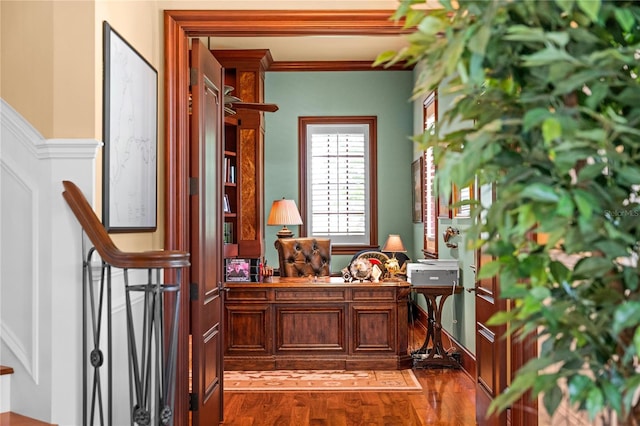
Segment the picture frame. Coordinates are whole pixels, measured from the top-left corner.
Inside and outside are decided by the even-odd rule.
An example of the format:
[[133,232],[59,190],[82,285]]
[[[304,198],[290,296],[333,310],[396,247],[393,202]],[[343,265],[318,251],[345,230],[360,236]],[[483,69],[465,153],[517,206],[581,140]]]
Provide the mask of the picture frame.
[[411,167],[412,171],[412,218],[414,223],[419,223],[423,222],[423,214],[424,198],[423,182],[424,166],[423,157],[421,156],[413,162]]
[[103,224],[108,232],[154,232],[157,228],[157,138],[158,116],[158,74],[156,69],[117,32],[107,22],[103,22],[103,138],[104,146],[103,153],[102,216]]
[[225,277],[225,281],[232,282],[248,282],[253,281],[251,277],[255,275],[254,267],[252,268],[253,264],[252,259],[245,259],[233,258],[231,259],[226,259],[224,275]]

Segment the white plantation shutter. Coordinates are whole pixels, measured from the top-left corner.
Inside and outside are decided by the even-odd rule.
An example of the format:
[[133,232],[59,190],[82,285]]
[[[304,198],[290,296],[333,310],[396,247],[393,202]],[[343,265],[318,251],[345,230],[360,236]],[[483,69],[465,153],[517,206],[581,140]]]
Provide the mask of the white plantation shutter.
[[[435,178],[436,168],[434,159],[433,148],[431,147],[424,152],[424,204],[423,208],[425,213],[424,218],[424,252],[432,257],[437,257],[438,221],[438,203],[437,190],[433,186]],[[436,93],[432,92],[425,100],[423,105],[424,123],[424,130],[434,135],[436,130],[437,110],[437,102]]]
[[312,236],[326,236],[332,238],[332,244],[369,244],[369,205],[368,201],[369,181],[369,128],[367,124],[309,124],[307,128],[307,228]]
[[433,148],[431,147],[425,151],[425,203],[426,201],[425,210],[426,208],[425,217],[425,233],[428,240],[435,240],[437,237],[436,232],[437,215],[436,206],[437,208],[435,193],[433,189],[433,185],[435,177],[435,168],[433,152]]

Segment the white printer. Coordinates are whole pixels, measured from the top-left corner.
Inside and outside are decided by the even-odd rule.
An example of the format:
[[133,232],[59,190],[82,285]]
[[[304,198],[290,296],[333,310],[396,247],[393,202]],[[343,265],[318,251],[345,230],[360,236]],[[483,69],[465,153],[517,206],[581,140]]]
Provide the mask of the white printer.
[[407,263],[407,279],[414,287],[433,286],[444,286],[459,285],[459,280],[460,270],[458,260],[454,259],[420,259],[415,263]]

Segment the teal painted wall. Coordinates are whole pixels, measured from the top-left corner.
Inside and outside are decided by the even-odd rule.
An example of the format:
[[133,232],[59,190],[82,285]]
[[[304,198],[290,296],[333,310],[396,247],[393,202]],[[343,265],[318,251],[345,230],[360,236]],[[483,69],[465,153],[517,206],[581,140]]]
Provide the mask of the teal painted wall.
[[[454,217],[452,218],[442,218],[438,220],[438,258],[443,259],[457,259],[460,267],[460,284],[464,287],[465,291],[447,298],[443,307],[442,316],[442,327],[471,353],[475,355],[475,294],[465,290],[474,288],[475,276],[473,270],[475,263],[475,252],[467,248],[466,234],[471,222],[469,218]],[[422,134],[423,99],[417,99],[413,106],[414,126],[415,134]],[[453,98],[446,94],[446,90],[440,90],[438,94],[438,119],[441,120],[442,115],[453,102]],[[442,235],[448,226],[458,229],[461,233],[453,239],[458,244],[458,248],[447,248]],[[424,224],[414,224],[414,251],[418,252],[423,246]],[[470,123],[445,123],[440,121],[441,125],[440,132],[445,133],[469,127]],[[416,300],[423,310],[427,310],[426,302],[423,295],[418,295]],[[418,78],[421,67],[417,66],[414,72],[414,78]],[[415,149],[413,155],[414,159],[419,157],[422,152]]]
[[[298,116],[377,116],[378,132],[377,156],[378,160],[378,242],[382,247],[389,233],[400,234],[411,258],[421,257],[421,252],[414,252],[414,236],[411,212],[411,165],[413,154],[413,142],[409,139],[413,132],[413,107],[410,99],[413,87],[413,76],[411,71],[354,71],[348,72],[266,72],[265,77],[265,101],[280,106],[276,113],[265,113],[265,159],[264,163],[265,195],[265,223],[273,201],[282,197],[294,199],[299,207],[298,192]],[[276,267],[278,262],[277,254],[273,246],[279,227],[269,226],[265,225],[265,255],[269,264]],[[349,263],[351,256],[340,256],[334,255],[331,266],[332,272],[338,272]],[[292,226],[292,231],[299,236],[298,226]]]

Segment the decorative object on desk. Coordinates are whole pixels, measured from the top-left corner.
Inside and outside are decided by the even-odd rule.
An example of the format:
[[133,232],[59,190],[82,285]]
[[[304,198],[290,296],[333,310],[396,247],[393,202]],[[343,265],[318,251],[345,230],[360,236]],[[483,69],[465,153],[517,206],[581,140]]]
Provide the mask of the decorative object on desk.
[[361,258],[357,258],[350,266],[350,271],[352,278],[361,282],[369,279],[371,275],[372,270],[372,266],[371,262],[367,259]]
[[344,267],[341,271],[341,273],[342,277],[345,282],[351,282],[353,279],[350,272],[349,267]]
[[372,266],[378,266],[381,272],[381,278],[385,278],[388,274],[387,270],[385,265],[389,258],[386,254],[379,251],[370,250],[361,252],[355,255],[349,266],[350,269],[352,263],[359,259],[365,259],[369,261]]
[[287,225],[301,225],[303,222],[294,200],[283,199],[279,200],[274,200],[271,209],[267,222],[267,225],[282,225],[283,227],[276,235],[280,238],[290,238],[294,235],[292,231],[287,228]]
[[386,262],[385,266],[391,278],[397,275],[401,272],[398,260],[396,258],[396,253],[400,252],[403,253],[407,251],[404,246],[400,237],[398,234],[390,234],[383,248],[383,251],[392,253],[392,257]]
[[226,259],[225,280],[231,282],[247,282],[251,281],[250,272],[250,263],[249,259]]
[[382,271],[379,265],[378,264],[374,264],[372,267],[371,275],[372,279],[372,282],[379,282],[379,279],[382,275]]

